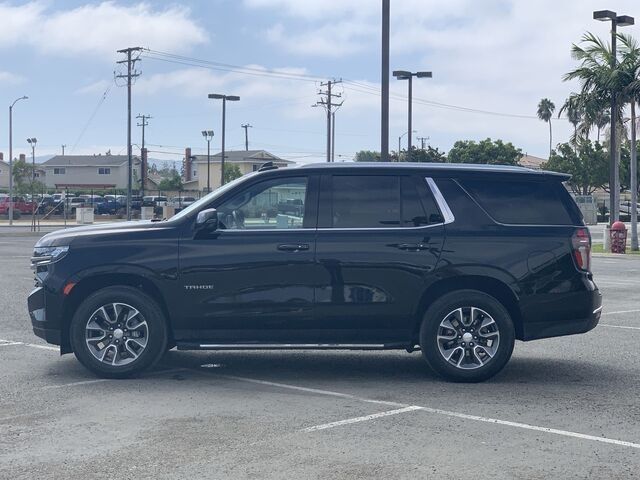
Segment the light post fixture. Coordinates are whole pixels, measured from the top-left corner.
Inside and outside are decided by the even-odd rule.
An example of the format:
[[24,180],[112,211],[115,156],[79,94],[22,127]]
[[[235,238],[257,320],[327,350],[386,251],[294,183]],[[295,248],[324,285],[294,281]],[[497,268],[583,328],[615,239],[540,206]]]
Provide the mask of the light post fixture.
[[34,137],[30,138],[28,138],[27,141],[31,146],[32,152],[32,165],[31,188],[31,201],[33,204],[34,198],[34,194],[35,172],[35,148],[37,141],[38,140]]
[[12,112],[14,106],[18,101],[28,99],[28,96],[22,96],[13,101],[13,102],[9,107],[9,213],[8,211],[9,219],[9,225],[13,225],[13,163],[12,140]]
[[209,94],[207,98],[214,99],[222,99],[222,127],[221,150],[221,179],[220,186],[224,185],[225,155],[225,132],[226,110],[226,101],[239,101],[241,97],[237,96],[218,94]]
[[213,138],[214,134],[213,130],[203,130],[202,133],[203,136],[207,142],[207,193],[211,193],[210,176],[210,143]]
[[399,80],[408,80],[408,125],[407,129],[408,135],[408,155],[411,156],[412,144],[412,138],[411,134],[412,130],[412,81],[413,77],[422,78],[432,78],[432,72],[428,71],[413,72],[400,70],[393,71],[393,76]]
[[[615,114],[617,101],[614,89],[612,87],[610,102],[611,115],[610,138],[610,174],[609,178],[610,194],[610,199],[609,226],[619,219],[619,200],[618,181],[616,155],[616,125],[617,119]],[[634,24],[634,18],[626,15],[618,16],[615,12],[608,10],[593,11],[593,19],[601,21],[611,21],[611,48],[612,52],[611,61],[611,67],[614,71],[617,61],[617,49],[616,45],[617,35],[617,26],[629,26]]]
[[[398,137],[398,161],[400,161],[401,142],[402,138],[406,135],[409,134],[409,131],[407,131]],[[411,132],[413,133],[417,133],[416,129]]]

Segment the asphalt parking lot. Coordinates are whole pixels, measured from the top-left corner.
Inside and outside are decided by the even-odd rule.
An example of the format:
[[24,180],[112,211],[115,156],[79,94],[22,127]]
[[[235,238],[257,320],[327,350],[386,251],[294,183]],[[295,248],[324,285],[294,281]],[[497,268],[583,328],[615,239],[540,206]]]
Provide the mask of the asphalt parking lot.
[[24,301],[34,282],[28,264],[35,237],[5,237],[0,233],[0,478],[22,479],[45,478],[385,478],[638,478],[640,473],[640,303],[636,297],[640,284],[640,258],[594,257],[594,276],[604,295],[605,310],[599,327],[584,335],[517,344],[512,360],[501,374],[490,381],[475,385],[442,382],[426,366],[418,352],[169,352],[155,370],[141,378],[129,380],[100,380],[90,374],[70,354],[63,357],[32,334]]

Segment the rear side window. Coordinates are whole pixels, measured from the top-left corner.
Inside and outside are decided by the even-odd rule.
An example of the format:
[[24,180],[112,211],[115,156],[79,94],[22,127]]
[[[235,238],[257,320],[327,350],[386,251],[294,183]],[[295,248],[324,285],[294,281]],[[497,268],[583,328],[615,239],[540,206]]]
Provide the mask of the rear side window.
[[428,193],[419,191],[415,177],[390,175],[386,176],[376,175],[333,175],[332,180],[332,199],[331,224],[332,228],[388,228],[417,227],[442,222],[442,218],[433,200]]
[[571,214],[570,206],[565,204],[566,197],[562,195],[564,188],[560,182],[544,181],[524,181],[480,179],[473,179],[460,182],[470,195],[498,222],[508,224],[537,225],[572,225],[576,223]]

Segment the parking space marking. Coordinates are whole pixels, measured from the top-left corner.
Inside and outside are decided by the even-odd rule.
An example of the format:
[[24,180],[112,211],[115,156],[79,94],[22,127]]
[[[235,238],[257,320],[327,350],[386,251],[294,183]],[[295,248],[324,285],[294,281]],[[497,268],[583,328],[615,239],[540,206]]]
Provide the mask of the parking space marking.
[[18,342],[10,342],[0,341],[0,348],[1,346],[5,346],[20,345],[22,343]]
[[301,431],[308,432],[312,432],[349,424],[357,423],[394,415],[422,409],[424,407],[416,406],[410,406],[402,408],[369,415],[347,419],[305,428]]
[[623,326],[607,324],[600,324],[601,326],[613,328],[627,329],[636,330],[640,330],[640,327],[627,326]]
[[3,339],[0,339],[0,345],[8,345],[6,344],[14,345],[18,345],[28,347],[55,351],[59,351],[59,349],[60,348],[51,346],[45,345],[34,344],[22,342]]
[[[317,389],[250,378],[230,375],[222,375],[212,372],[217,376],[247,382],[318,394],[361,401],[369,403],[392,405],[398,406],[401,411],[410,407],[419,407],[411,410],[419,411],[474,421],[494,424],[527,430],[540,432],[562,436],[632,448],[640,449],[640,443],[630,442],[606,437],[602,437],[564,430],[516,422],[488,417],[479,416],[422,406],[413,406],[394,402],[390,402],[365,398],[339,392]],[[349,422],[347,419],[346,424],[356,422]]]
[[631,310],[615,311],[611,312],[603,311],[601,315],[612,315],[616,314],[635,313],[640,312],[640,309],[633,309],[635,310]]
[[[117,379],[112,379],[102,378],[100,379],[86,380],[74,382],[58,385],[49,385],[42,387],[42,390],[48,390],[55,389],[78,386],[90,384],[100,383],[119,380]],[[174,369],[170,369],[153,372],[146,373],[143,377],[155,376],[163,374],[168,374],[175,373],[183,371],[188,370],[187,368],[178,368]],[[124,381],[127,382],[126,378]]]

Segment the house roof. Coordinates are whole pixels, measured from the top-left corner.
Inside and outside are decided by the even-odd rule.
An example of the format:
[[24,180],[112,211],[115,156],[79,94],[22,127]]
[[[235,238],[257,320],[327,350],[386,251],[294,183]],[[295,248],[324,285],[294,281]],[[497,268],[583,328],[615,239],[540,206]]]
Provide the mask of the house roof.
[[[42,166],[47,167],[83,166],[120,166],[128,161],[128,155],[104,155],[100,154],[98,155],[57,155],[46,161],[41,164]],[[134,161],[139,161],[138,157],[134,157]]]
[[[225,151],[225,161],[233,163],[263,163],[269,161],[285,164],[292,164],[294,162],[280,158],[264,150],[237,150],[235,151]],[[195,163],[207,162],[207,155],[195,155]],[[211,156],[211,162],[220,162],[221,156],[221,151]]]
[[547,160],[542,158],[531,155],[526,154],[521,157],[518,163],[521,166],[534,169],[541,169],[543,163],[547,162]]

